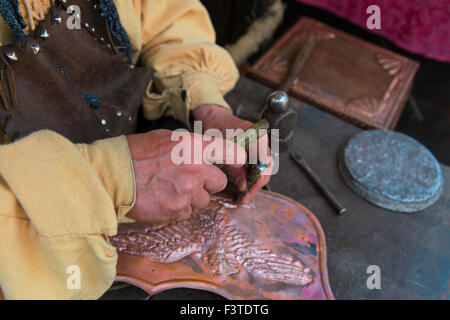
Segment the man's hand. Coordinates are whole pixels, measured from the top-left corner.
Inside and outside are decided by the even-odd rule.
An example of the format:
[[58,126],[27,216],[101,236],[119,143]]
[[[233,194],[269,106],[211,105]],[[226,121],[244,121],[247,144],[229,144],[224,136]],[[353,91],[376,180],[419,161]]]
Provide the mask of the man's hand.
[[[243,166],[246,156],[243,148],[229,141],[221,140],[203,141],[201,135],[185,133],[191,137],[181,142],[171,140],[172,131],[166,130],[156,130],[147,133],[127,136],[129,146],[133,163],[136,182],[136,204],[126,216],[134,219],[149,222],[155,225],[164,225],[176,221],[186,220],[190,217],[193,208],[199,209],[208,206],[210,195],[221,191],[226,187],[227,181],[226,175],[218,168],[210,163],[228,163],[230,168],[238,168]],[[192,161],[197,152],[197,159],[201,159],[202,164],[175,164],[172,158],[172,149],[180,143],[184,143],[183,147],[189,149]],[[210,143],[222,144],[224,153],[215,155],[211,155],[203,151]],[[194,149],[198,144],[200,148]],[[203,158],[203,153],[207,158]]]
[[[197,120],[202,121],[203,131],[214,128],[220,130],[226,139],[226,129],[236,129],[240,128],[244,130],[250,127],[253,123],[241,119],[233,115],[233,114],[229,109],[216,105],[203,105],[192,111],[193,117]],[[269,182],[272,169],[272,161],[270,154],[268,135],[265,135],[258,144],[264,147],[266,150],[259,152],[257,143],[249,147],[249,154],[261,154],[259,160],[263,163],[267,164],[267,168],[266,168],[258,181],[250,188],[248,192],[241,200],[242,203],[246,203],[252,199],[257,193],[263,187]],[[227,166],[227,170],[233,178],[239,190],[244,191],[247,186],[247,173],[245,167],[235,168]]]

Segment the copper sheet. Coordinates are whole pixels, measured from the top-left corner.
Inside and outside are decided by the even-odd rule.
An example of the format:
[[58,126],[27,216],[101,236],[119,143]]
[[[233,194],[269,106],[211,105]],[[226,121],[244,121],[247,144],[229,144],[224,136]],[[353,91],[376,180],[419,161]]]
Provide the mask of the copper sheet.
[[237,206],[224,196],[215,197],[207,208],[195,212],[190,220],[160,228],[141,223],[120,225],[118,235],[110,238],[112,244],[116,246],[119,254],[116,280],[136,285],[152,295],[168,289],[181,287],[207,290],[231,299],[333,299],[327,276],[325,238],[320,224],[311,212],[291,199],[276,193],[260,192],[252,204],[244,206]]

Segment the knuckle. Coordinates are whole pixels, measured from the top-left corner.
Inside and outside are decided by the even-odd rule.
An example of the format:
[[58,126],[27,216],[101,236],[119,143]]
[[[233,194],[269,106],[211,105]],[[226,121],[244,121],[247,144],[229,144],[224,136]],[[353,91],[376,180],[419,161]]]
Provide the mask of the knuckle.
[[180,190],[184,193],[191,193],[194,189],[195,185],[194,180],[191,176],[190,178],[186,178],[182,179],[180,187]]
[[208,193],[205,193],[205,194],[200,200],[198,203],[198,209],[201,209],[207,207],[210,201],[210,197]]
[[186,196],[179,196],[178,198],[171,201],[168,201],[167,206],[169,211],[172,212],[180,212],[184,210],[189,206],[189,202]]
[[182,220],[186,220],[190,218],[192,214],[193,211],[191,206],[187,207],[189,208],[186,208],[180,216],[181,221]]

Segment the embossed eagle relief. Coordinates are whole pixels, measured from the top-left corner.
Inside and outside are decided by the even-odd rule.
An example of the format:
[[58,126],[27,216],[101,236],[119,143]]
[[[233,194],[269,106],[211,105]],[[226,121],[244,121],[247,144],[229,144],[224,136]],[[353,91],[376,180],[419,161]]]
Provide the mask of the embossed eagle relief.
[[184,222],[172,224],[161,228],[149,227],[143,232],[132,232],[128,234],[120,234],[109,239],[119,252],[144,258],[155,262],[166,263],[174,262],[195,253],[199,253],[208,263],[212,268],[213,273],[225,275],[235,274],[240,272],[241,267],[256,277],[267,280],[275,281],[291,285],[303,286],[309,284],[312,280],[311,270],[299,262],[257,245],[255,241],[230,222],[230,216],[226,208],[227,204],[222,202],[218,209],[196,210],[190,220]]

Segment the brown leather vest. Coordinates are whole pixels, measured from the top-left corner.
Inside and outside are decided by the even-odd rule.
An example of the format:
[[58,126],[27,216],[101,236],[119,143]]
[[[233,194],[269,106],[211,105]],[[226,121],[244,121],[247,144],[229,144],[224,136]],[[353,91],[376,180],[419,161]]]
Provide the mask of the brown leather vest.
[[[67,0],[64,4],[54,7],[39,27],[33,32],[24,48],[21,42],[0,47],[0,91],[1,95],[0,110],[0,143],[7,143],[41,129],[49,129],[55,131],[76,143],[88,143],[99,139],[132,133],[135,129],[138,110],[147,86],[151,78],[151,70],[146,68],[133,68],[123,54],[118,52],[116,46],[117,42],[109,32],[106,18],[102,17],[97,1]],[[65,8],[73,4],[80,6],[81,29],[68,29],[66,22],[70,16]],[[100,105],[94,108],[87,102],[86,95],[98,98]]]

